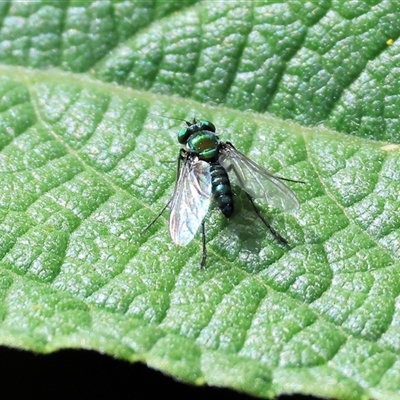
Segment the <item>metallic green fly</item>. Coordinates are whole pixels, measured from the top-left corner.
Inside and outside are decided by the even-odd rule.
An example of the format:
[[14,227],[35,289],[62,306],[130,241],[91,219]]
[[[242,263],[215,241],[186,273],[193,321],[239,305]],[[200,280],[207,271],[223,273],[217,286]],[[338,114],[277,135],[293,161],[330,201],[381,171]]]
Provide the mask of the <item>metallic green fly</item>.
[[207,257],[205,227],[204,220],[209,208],[212,198],[225,217],[229,218],[234,212],[234,197],[231,187],[231,183],[241,188],[246,194],[256,214],[280,242],[287,244],[287,242],[270,224],[260,212],[254,203],[254,199],[259,199],[285,212],[291,211],[299,207],[298,199],[291,189],[281,181],[303,182],[277,177],[271,174],[240,152],[229,142],[222,142],[215,133],[216,129],[213,123],[209,121],[198,121],[194,119],[192,123],[186,121],[187,127],[182,128],[178,134],[178,142],[186,147],[180,149],[178,160],[177,177],[174,192],[172,197],[157,216],[143,231],[149,229],[161,215],[170,204],[170,214],[169,227],[170,235],[174,243],[181,246],[187,245],[194,237],[201,225],[203,252],[200,266],[204,267]]

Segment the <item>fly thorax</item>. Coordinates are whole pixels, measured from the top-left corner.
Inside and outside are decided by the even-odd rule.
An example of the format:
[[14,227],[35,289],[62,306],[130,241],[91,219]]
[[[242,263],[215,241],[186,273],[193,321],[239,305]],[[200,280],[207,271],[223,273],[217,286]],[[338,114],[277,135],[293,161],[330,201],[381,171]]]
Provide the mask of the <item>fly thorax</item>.
[[201,160],[208,161],[212,161],[217,159],[219,146],[219,139],[214,133],[205,131],[201,131],[195,133],[191,135],[187,141],[186,145],[189,152],[196,153]]

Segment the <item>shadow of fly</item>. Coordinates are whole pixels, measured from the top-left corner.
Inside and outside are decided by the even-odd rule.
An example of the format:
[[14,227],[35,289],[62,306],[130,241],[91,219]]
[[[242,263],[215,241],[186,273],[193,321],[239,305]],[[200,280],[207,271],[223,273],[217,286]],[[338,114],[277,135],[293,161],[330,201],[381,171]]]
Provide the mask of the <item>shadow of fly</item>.
[[278,177],[271,174],[240,152],[229,142],[222,142],[215,133],[216,129],[213,123],[205,120],[201,121],[194,119],[193,122],[184,121],[188,126],[181,129],[178,134],[178,142],[186,147],[180,149],[177,164],[177,175],[174,192],[171,198],[154,219],[142,232],[146,232],[157,220],[170,204],[170,211],[169,229],[171,238],[176,245],[185,246],[193,239],[200,226],[202,234],[202,258],[200,264],[201,268],[205,265],[207,257],[205,226],[204,220],[209,208],[212,198],[225,217],[230,218],[234,211],[234,196],[232,191],[231,184],[239,186],[245,193],[257,215],[278,241],[284,244],[288,243],[271,225],[261,213],[254,202],[254,199],[260,199],[272,206],[286,212],[299,208],[299,201],[291,189],[281,181],[302,182]]

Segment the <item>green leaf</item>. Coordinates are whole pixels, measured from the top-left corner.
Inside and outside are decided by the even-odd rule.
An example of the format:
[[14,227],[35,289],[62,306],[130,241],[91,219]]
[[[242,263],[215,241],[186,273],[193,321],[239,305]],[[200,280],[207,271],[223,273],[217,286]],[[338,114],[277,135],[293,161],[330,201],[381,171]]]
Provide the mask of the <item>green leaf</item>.
[[119,46],[94,67],[96,76],[101,79],[140,89],[192,98],[198,101],[226,105],[232,108],[272,113],[284,119],[292,119],[306,125],[326,124],[336,130],[380,140],[398,142],[400,126],[398,114],[400,85],[400,77],[398,67],[399,43],[394,41],[400,36],[400,3],[393,1],[360,1],[356,2],[330,1],[306,2],[300,0],[283,2],[202,2],[197,6],[158,21]]
[[[94,349],[129,361],[141,361],[187,382],[231,387],[263,398],[293,392],[342,399],[400,399],[399,291],[400,191],[398,147],[318,127],[310,128],[242,110],[266,111],[310,125],[321,121],[347,133],[394,141],[397,131],[396,100],[400,92],[397,76],[398,45],[386,41],[398,38],[398,6],[393,2],[338,3],[293,1],[279,4],[240,2],[42,2],[11,2],[0,5],[0,233],[0,344],[46,353],[68,347]],[[189,119],[195,116],[214,121],[221,139],[230,142],[274,174],[306,183],[288,183],[301,202],[300,212],[286,215],[261,205],[272,226],[288,239],[289,246],[278,243],[254,214],[242,195],[236,197],[237,214],[228,221],[213,208],[206,219],[208,257],[206,269],[198,268],[202,248],[199,236],[186,247],[175,247],[168,235],[168,212],[145,233],[140,234],[168,201],[173,191],[179,147],[176,136],[182,122],[164,117]]]

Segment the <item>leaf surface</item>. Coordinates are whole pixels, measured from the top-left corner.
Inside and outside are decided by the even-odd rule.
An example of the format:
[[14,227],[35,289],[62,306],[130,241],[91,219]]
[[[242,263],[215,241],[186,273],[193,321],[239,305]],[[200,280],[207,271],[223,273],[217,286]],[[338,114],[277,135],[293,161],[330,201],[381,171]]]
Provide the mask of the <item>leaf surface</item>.
[[[381,141],[398,142],[397,98],[399,93],[397,58],[398,5],[388,1],[344,5],[340,2],[233,3],[229,2],[100,2],[69,2],[2,3],[0,10],[0,311],[0,344],[46,353],[62,348],[89,348],[131,361],[141,361],[187,382],[231,387],[263,398],[293,392],[342,399],[400,399],[399,278],[400,220],[399,216],[400,162],[398,147]],[[194,116],[213,121],[222,140],[228,141],[273,174],[306,183],[288,183],[301,202],[299,213],[283,214],[259,204],[270,222],[289,242],[288,247],[277,242],[253,213],[244,196],[236,193],[236,215],[228,221],[212,208],[206,219],[208,250],[207,268],[199,269],[201,242],[199,235],[187,247],[175,247],[168,236],[168,212],[145,233],[140,234],[172,196],[179,148],[176,138],[182,122],[164,117],[190,119]],[[321,127],[307,127],[259,113],[266,111],[308,126],[322,122],[351,136]]]

